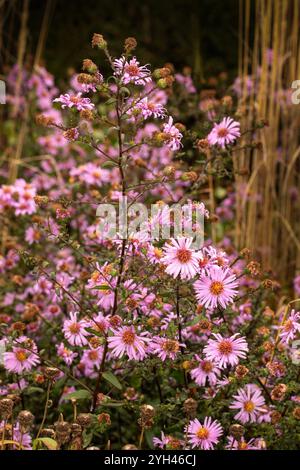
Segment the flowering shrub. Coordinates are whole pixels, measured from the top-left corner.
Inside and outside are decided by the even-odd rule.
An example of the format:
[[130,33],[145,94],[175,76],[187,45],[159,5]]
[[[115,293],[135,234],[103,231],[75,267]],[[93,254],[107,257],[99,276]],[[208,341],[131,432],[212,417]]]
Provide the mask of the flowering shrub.
[[[291,307],[293,301],[280,301],[279,285],[262,271],[247,249],[237,252],[225,229],[230,233],[230,221],[234,216],[234,193],[225,194],[219,207],[215,208],[210,195],[212,179],[224,178],[225,186],[233,177],[232,156],[241,132],[235,109],[235,96],[225,95],[216,100],[198,93],[189,73],[174,74],[171,65],[152,71],[132,55],[137,41],[128,37],[120,58],[113,58],[103,37],[95,33],[91,45],[102,51],[111,68],[111,75],[105,79],[96,64],[87,58],[83,62],[83,72],[72,78],[70,89],[60,95],[51,76],[41,67],[23,81],[24,93],[37,116],[34,144],[28,147],[22,177],[0,187],[0,214],[3,225],[2,239],[4,250],[0,258],[1,328],[2,365],[1,369],[0,402],[2,449],[70,449],[103,448],[229,449],[294,449],[299,443],[299,367],[294,344],[300,332],[300,313]],[[109,236],[111,226],[96,215],[100,204],[113,206],[126,198],[130,221],[130,210],[136,202],[154,206],[157,211],[146,217],[138,232],[127,231]],[[167,212],[168,205],[174,203],[200,211],[205,227],[195,219],[195,212],[183,213],[181,224],[192,227],[192,233],[175,236],[176,220]],[[150,235],[157,221],[171,233],[167,238]],[[15,78],[13,69],[9,80],[12,105]],[[193,243],[205,231],[204,245]],[[21,114],[26,103],[21,101],[18,110]]]

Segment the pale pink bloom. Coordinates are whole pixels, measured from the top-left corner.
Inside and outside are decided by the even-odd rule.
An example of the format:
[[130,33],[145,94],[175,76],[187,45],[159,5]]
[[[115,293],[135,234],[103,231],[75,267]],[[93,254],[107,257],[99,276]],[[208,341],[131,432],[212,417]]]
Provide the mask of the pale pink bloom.
[[174,360],[179,352],[181,347],[185,347],[185,345],[180,343],[177,339],[166,338],[157,336],[153,338],[153,339],[149,345],[149,350],[153,354],[157,355],[162,361],[169,359]]
[[139,361],[144,359],[146,356],[146,343],[151,340],[145,337],[146,333],[137,334],[133,326],[125,326],[113,331],[114,335],[108,337],[108,344],[109,348],[113,357],[119,358],[127,355],[130,360],[135,360]]
[[239,337],[239,333],[237,333],[230,337],[224,337],[219,334],[213,334],[215,339],[209,339],[203,351],[205,355],[206,359],[214,361],[217,363],[218,367],[222,368],[229,365],[234,366],[238,364],[240,359],[246,358],[246,354],[248,351],[248,346],[245,337]]
[[293,283],[295,292],[299,297],[300,293],[300,275],[297,275],[294,279]]
[[6,352],[3,354],[4,366],[6,370],[19,374],[24,371],[28,371],[40,363],[39,357],[37,353],[37,348],[34,342],[30,339],[24,336],[22,336],[15,341],[11,352]]
[[213,128],[207,137],[207,139],[210,145],[218,145],[224,149],[226,145],[233,143],[241,135],[240,130],[240,123],[236,121],[229,117],[226,117],[218,124],[215,123]]
[[145,85],[153,80],[151,78],[151,73],[147,66],[140,66],[140,64],[135,57],[134,57],[128,61],[126,59],[123,55],[120,59],[114,59],[114,66],[115,70],[114,74],[118,77],[120,77],[122,83],[126,85],[126,84],[133,83],[136,85]]
[[57,98],[52,101],[56,102],[60,102],[62,105],[63,109],[67,107],[70,108],[75,107],[78,111],[87,110],[92,110],[94,107],[94,105],[89,98],[84,98],[82,97],[82,93],[78,93],[75,95],[71,95],[67,93],[67,94],[64,95],[62,94]]
[[259,417],[264,411],[265,400],[261,393],[260,389],[256,386],[251,384],[247,384],[244,388],[239,389],[236,395],[233,395],[234,400],[230,406],[230,409],[240,410],[234,417],[237,420],[244,424],[248,422],[257,422]]
[[90,327],[90,323],[85,320],[77,320],[77,312],[73,313],[70,313],[70,319],[64,321],[63,328],[64,335],[70,344],[74,346],[82,346],[88,343],[86,337],[89,333],[86,331],[86,327]]
[[57,352],[58,356],[62,358],[67,365],[70,366],[73,362],[73,360],[79,355],[66,347],[65,346],[61,341],[60,345],[56,345]]
[[83,356],[81,361],[88,369],[92,369],[94,368],[99,369],[101,362],[103,354],[103,348],[104,347],[100,346],[96,348],[91,348],[84,351]]
[[41,238],[41,232],[37,229],[34,227],[31,226],[27,228],[25,234],[25,239],[31,246],[31,244],[39,242]]
[[193,81],[190,75],[185,75],[177,73],[176,75],[175,73],[175,78],[177,82],[184,86],[184,87],[188,93],[196,93],[197,90],[196,89],[193,83]]
[[300,331],[300,312],[296,312],[293,308],[291,311],[289,316],[280,327],[280,332],[279,336],[281,337],[284,342],[288,343],[293,340]]
[[161,259],[162,263],[166,264],[166,272],[171,275],[175,278],[180,274],[181,279],[190,279],[195,276],[198,270],[199,261],[202,257],[201,253],[194,250],[191,246],[193,239],[184,237],[179,237],[176,239],[172,238],[170,242],[165,245],[163,249],[164,255]]
[[225,448],[229,450],[237,450],[241,451],[246,450],[259,450],[256,439],[252,438],[247,442],[243,437],[239,440],[237,440],[231,436],[227,436],[228,443]]
[[153,437],[152,441],[155,448],[156,447],[162,449],[164,449],[167,444],[168,444],[169,440],[168,436],[165,436],[165,435],[162,430],[161,432],[161,436],[160,440],[158,437]]
[[146,97],[136,103],[128,112],[129,115],[133,115],[133,116],[141,114],[145,120],[152,117],[155,118],[164,118],[165,116],[165,108],[159,103],[153,102],[155,101],[150,101],[148,97]]
[[218,421],[214,420],[213,422],[211,417],[205,417],[203,424],[197,419],[191,420],[189,424],[185,429],[187,433],[188,437],[188,442],[191,444],[192,448],[198,447],[204,450],[212,450],[219,441],[219,437],[222,436],[223,432],[222,428]]
[[182,135],[175,125],[173,125],[173,119],[170,115],[169,118],[168,122],[163,125],[163,132],[165,135],[165,141],[167,146],[172,150],[179,150],[182,145],[181,140],[183,136]]
[[232,274],[229,268],[222,268],[218,266],[211,266],[207,273],[203,273],[200,277],[200,279],[194,283],[194,288],[196,293],[196,297],[199,302],[202,305],[207,308],[214,309],[220,306],[225,308],[234,301],[233,300],[237,293],[238,283],[234,274]]
[[196,355],[195,358],[198,363],[197,367],[193,368],[190,372],[192,379],[200,386],[205,386],[207,381],[211,387],[212,386],[216,385],[218,377],[222,371],[217,367],[216,363],[210,360],[205,359],[201,359],[199,355]]

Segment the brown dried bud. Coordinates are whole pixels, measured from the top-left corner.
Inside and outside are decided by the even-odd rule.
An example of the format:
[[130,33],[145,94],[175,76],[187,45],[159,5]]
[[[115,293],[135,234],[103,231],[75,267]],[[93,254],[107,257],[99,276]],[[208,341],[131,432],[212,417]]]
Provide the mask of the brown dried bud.
[[76,422],[81,426],[84,428],[85,428],[89,427],[92,421],[92,415],[89,413],[80,413],[77,417]]
[[41,437],[48,437],[52,439],[55,439],[55,431],[53,429],[47,428],[43,428],[40,433]]
[[245,377],[248,374],[249,370],[248,368],[242,365],[238,365],[235,370],[235,376],[237,379],[241,379]]
[[8,398],[4,398],[0,400],[0,415],[1,419],[6,420],[11,416],[14,404],[12,400]]
[[198,404],[193,398],[189,398],[185,400],[183,406],[184,411],[188,417],[193,418],[196,416],[196,415]]
[[277,401],[282,401],[284,398],[287,391],[287,386],[284,384],[277,384],[273,389],[271,393],[271,396],[272,400]]
[[122,449],[123,450],[138,450],[138,448],[133,444],[127,444],[123,446]]
[[47,379],[52,381],[56,379],[59,375],[60,373],[59,369],[58,369],[54,367],[45,367],[43,370],[43,372],[45,376]]
[[94,117],[94,115],[92,111],[87,109],[83,109],[85,110],[80,111],[80,118],[83,120],[89,121],[93,121]]
[[121,317],[117,315],[112,315],[114,316],[110,317],[109,322],[112,327],[115,328],[121,325],[122,323],[122,319]]
[[39,206],[41,207],[42,206],[48,204],[49,200],[50,199],[46,196],[35,196],[34,199],[35,203]]
[[182,174],[181,179],[184,181],[189,181],[193,182],[197,181],[198,177],[197,173],[193,171],[189,171],[191,172],[186,172]]
[[71,142],[78,140],[79,134],[79,132],[77,128],[76,127],[74,128],[70,128],[64,131],[63,133],[63,137],[67,140]]
[[204,151],[210,148],[210,145],[207,139],[198,139],[195,143],[196,146],[200,151]]
[[138,424],[142,427],[146,428],[150,428],[154,425],[153,420],[155,414],[155,410],[153,406],[145,404],[140,407],[140,417],[138,421]]
[[129,37],[125,39],[124,48],[125,52],[128,53],[129,53],[134,50],[137,46],[137,42],[135,38],[133,37]]
[[271,422],[272,424],[276,424],[280,421],[282,417],[281,413],[275,410],[271,412]]
[[181,365],[184,370],[188,371],[192,369],[194,364],[192,363],[194,362],[190,361],[186,360],[187,361],[183,361]]
[[25,330],[26,330],[26,325],[22,322],[19,321],[12,324],[12,329],[13,331],[17,331],[21,332]]
[[71,429],[71,427],[69,423],[64,421],[59,421],[54,424],[54,425],[56,433],[56,438],[59,444],[64,444],[69,441],[70,437]]
[[298,420],[300,420],[300,407],[296,407],[293,411],[293,417]]
[[176,168],[174,166],[168,165],[170,166],[166,166],[163,171],[163,175],[166,176],[167,176],[171,179],[173,179],[175,176],[176,172]]
[[77,423],[72,423],[71,426],[71,431],[72,437],[76,437],[81,436],[83,430],[81,426]]
[[170,69],[171,68],[165,67],[159,69],[155,69],[153,73],[153,77],[156,79],[166,78],[167,77],[172,73]]
[[232,108],[233,101],[231,96],[227,95],[223,97],[221,101],[222,105],[230,109]]
[[89,73],[93,73],[97,72],[98,68],[96,64],[90,59],[84,59],[83,62],[82,68],[84,71],[88,71]]
[[233,436],[235,439],[239,439],[244,435],[245,429],[242,425],[236,424],[234,424],[230,426],[229,430],[229,434]]
[[261,272],[261,267],[259,263],[255,261],[251,261],[246,267],[247,269],[253,277],[257,277]]
[[90,84],[95,83],[95,79],[92,75],[84,73],[80,73],[79,75],[78,73],[77,79],[78,83],[83,84]]
[[21,431],[21,432],[25,433],[29,430],[31,425],[32,425],[34,418],[33,414],[29,411],[25,410],[23,410],[18,414],[18,418],[17,418],[20,425]]
[[36,120],[36,124],[44,127],[48,127],[54,125],[55,123],[55,119],[54,121],[53,117],[48,116],[41,114],[37,114],[35,120]]
[[273,290],[276,286],[272,280],[271,279],[267,279],[263,281],[261,285],[262,285],[263,288],[267,289],[271,289]]
[[111,425],[111,419],[109,414],[107,413],[101,413],[97,418],[99,423],[101,424],[105,424],[109,426]]
[[36,304],[28,303],[25,306],[24,313],[23,311],[22,318],[23,320],[27,320],[27,321],[31,320],[36,317],[39,313],[40,311],[39,307]]
[[102,35],[97,33],[94,33],[92,39],[92,47],[97,47],[100,49],[106,49],[107,47],[107,43],[104,39]]
[[244,258],[249,259],[251,255],[251,251],[247,248],[245,248],[240,251],[240,255]]
[[272,376],[277,377],[279,377],[285,375],[286,371],[284,364],[279,362],[274,361],[272,362],[268,362],[266,365],[267,368]]

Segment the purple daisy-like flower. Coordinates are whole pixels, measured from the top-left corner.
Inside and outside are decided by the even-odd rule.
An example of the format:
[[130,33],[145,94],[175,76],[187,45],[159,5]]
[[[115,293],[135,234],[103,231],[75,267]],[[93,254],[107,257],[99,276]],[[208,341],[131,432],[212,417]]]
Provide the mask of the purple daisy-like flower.
[[240,123],[236,121],[229,117],[225,117],[219,124],[215,123],[213,128],[207,137],[207,139],[210,145],[217,145],[224,149],[226,145],[232,144],[241,135],[240,130]]
[[246,358],[246,354],[248,351],[248,346],[246,341],[244,337],[239,337],[238,332],[230,337],[224,337],[220,334],[213,334],[215,339],[209,339],[206,345],[203,350],[205,357],[209,360],[215,361],[220,369],[229,365],[234,366],[238,364],[240,359]]
[[198,447],[204,450],[212,450],[219,440],[219,438],[223,433],[222,427],[215,419],[213,422],[211,417],[205,417],[203,424],[196,418],[189,423],[185,430],[187,434],[189,443],[191,444],[192,448]]
[[225,309],[229,303],[230,305],[237,293],[238,283],[234,274],[232,274],[229,268],[222,268],[218,266],[211,266],[209,270],[201,275],[199,280],[194,283],[194,288],[196,293],[196,297],[199,302],[200,303],[207,308],[214,309],[220,306]]

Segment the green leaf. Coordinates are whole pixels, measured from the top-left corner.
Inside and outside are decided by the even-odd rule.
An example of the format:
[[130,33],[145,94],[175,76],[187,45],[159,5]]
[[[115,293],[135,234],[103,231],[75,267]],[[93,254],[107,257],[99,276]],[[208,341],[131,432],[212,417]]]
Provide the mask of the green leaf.
[[119,164],[113,161],[109,160],[107,161],[102,164],[102,168],[111,168],[119,166],[117,165]]
[[58,445],[56,441],[54,439],[47,437],[44,437],[36,439],[33,442],[33,448],[34,450],[38,448],[39,444],[40,443],[44,444],[47,448],[49,450],[57,450]]
[[26,388],[23,393],[27,395],[30,395],[36,393],[43,393],[46,391],[43,388],[31,386],[27,388]]
[[68,394],[64,396],[64,399],[70,400],[73,399],[79,400],[80,399],[87,399],[91,397],[91,393],[87,390],[83,389],[74,392],[68,393]]
[[122,389],[122,386],[118,379],[110,372],[104,372],[102,376],[103,376],[104,379],[120,390]]
[[100,332],[88,327],[86,327],[85,330],[90,333],[96,336],[103,338],[103,333]]

